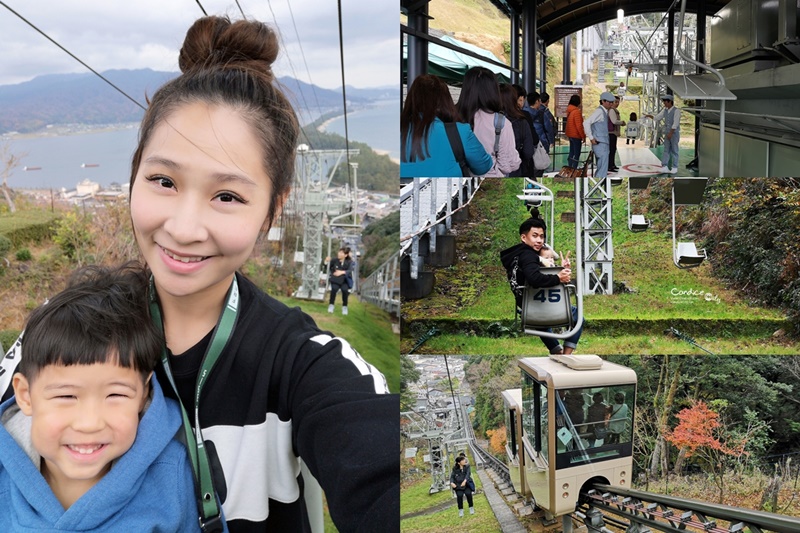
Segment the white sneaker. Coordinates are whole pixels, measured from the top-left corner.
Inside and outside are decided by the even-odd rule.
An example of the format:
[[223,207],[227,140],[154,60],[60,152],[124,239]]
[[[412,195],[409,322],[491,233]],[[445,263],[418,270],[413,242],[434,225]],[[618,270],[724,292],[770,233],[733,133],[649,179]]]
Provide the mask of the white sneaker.
[[334,311],[334,304],[329,304],[328,309],[328,313],[333,313]]
[[671,173],[670,169],[666,166],[662,166],[659,171],[661,172],[659,173]]
[[672,174],[676,174],[678,172],[678,168],[676,167],[674,168],[670,168],[668,172]]
[[459,517],[463,517],[464,516],[464,512],[463,509],[459,509]]
[[348,308],[345,306],[343,306],[342,309],[342,315],[348,315]]
[[470,514],[475,514],[475,512],[474,507],[470,507],[469,510],[470,510]]

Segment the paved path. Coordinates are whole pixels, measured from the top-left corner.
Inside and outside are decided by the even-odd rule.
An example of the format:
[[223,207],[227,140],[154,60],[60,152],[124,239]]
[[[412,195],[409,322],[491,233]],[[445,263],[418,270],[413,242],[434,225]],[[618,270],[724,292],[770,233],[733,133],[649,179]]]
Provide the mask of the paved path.
[[484,469],[478,469],[477,473],[481,481],[483,489],[503,533],[525,533],[527,530],[521,525],[513,511],[509,507],[502,496],[497,490],[493,482]]

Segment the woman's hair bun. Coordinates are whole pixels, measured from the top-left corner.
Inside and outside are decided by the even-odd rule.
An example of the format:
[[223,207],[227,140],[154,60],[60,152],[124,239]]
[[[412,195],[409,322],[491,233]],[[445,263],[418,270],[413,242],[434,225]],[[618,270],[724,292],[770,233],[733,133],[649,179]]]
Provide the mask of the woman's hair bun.
[[252,20],[238,20],[233,22],[226,16],[207,16],[199,19],[189,28],[179,55],[179,65],[182,73],[199,68],[235,68],[256,69],[272,77],[271,65],[277,57],[279,49],[278,37],[275,31],[264,23]]

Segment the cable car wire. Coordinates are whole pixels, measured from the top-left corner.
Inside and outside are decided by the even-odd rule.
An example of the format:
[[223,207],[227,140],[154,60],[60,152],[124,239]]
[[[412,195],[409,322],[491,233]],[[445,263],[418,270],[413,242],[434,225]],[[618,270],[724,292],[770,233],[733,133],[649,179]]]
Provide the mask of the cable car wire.
[[32,23],[1,0],[0,0],[0,4],[11,12],[63,51],[115,89],[140,108],[146,111],[146,107],[144,106],[128,94],[90,66],[60,44]]
[[208,15],[205,9],[202,5],[200,1],[201,0],[196,0],[197,5],[199,6],[204,16],[208,16]]
[[322,110],[318,100],[316,91],[308,65],[305,57],[304,52],[299,34],[293,14],[293,9],[292,11],[290,0],[287,0],[287,6],[288,6],[292,22],[297,39],[304,65],[307,73],[316,105],[319,112],[320,116],[322,116]]
[[344,50],[343,41],[342,14],[342,7],[341,0],[337,0],[338,10],[338,18],[339,38],[340,56],[341,68],[342,86],[343,108],[344,115],[345,137],[346,144],[345,144],[347,164],[347,171],[348,183],[351,183],[351,170],[349,148],[349,141],[347,115],[346,87],[345,82]]
[[239,0],[235,0],[237,7],[238,7],[243,18],[244,19],[246,19],[247,18],[239,2]]
[[[292,61],[287,53],[286,57],[293,75],[293,77],[298,88],[299,95],[303,102],[305,109],[309,109],[308,103],[306,101],[305,96],[300,86],[298,77],[295,70]],[[267,3],[273,18],[276,28],[279,26],[270,0],[268,0]],[[300,132],[306,140],[310,147],[314,149],[313,145],[304,128],[300,128]],[[286,46],[281,32],[277,31],[282,49],[286,51]]]

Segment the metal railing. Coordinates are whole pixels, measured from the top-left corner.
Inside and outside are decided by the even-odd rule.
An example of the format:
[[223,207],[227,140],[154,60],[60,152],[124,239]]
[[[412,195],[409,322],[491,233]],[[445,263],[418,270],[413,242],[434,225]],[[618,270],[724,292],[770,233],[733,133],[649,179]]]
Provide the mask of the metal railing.
[[359,293],[360,299],[377,306],[390,313],[399,316],[400,312],[400,252],[398,251],[366,278],[362,278]]
[[462,177],[458,178],[416,178],[401,189],[401,253],[410,257],[410,279],[417,279],[423,264],[423,258],[420,252],[420,241],[427,234],[429,251],[436,252],[436,238],[440,231],[445,232],[451,228],[453,214],[467,206],[478,189],[483,178],[477,177]]

